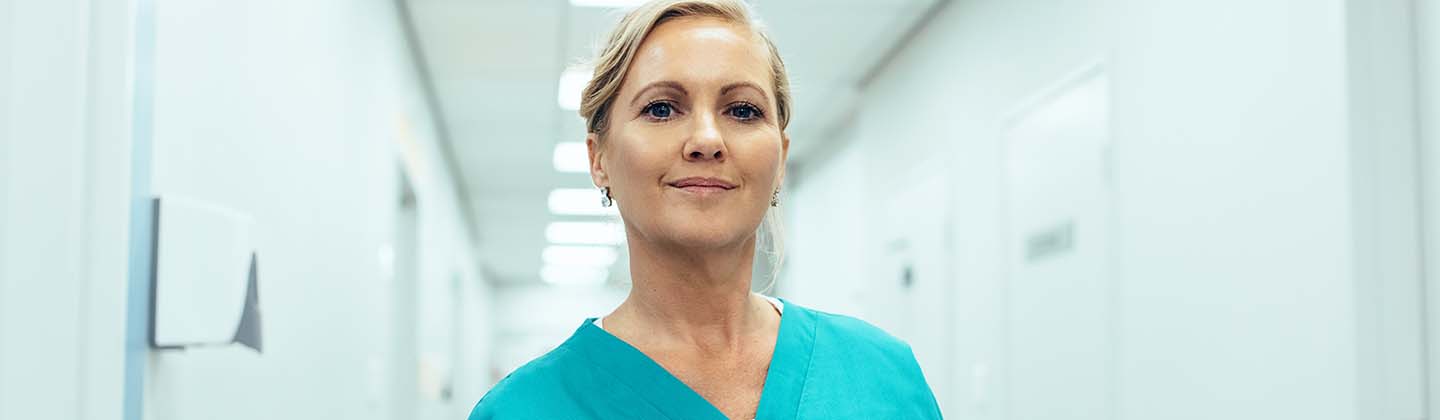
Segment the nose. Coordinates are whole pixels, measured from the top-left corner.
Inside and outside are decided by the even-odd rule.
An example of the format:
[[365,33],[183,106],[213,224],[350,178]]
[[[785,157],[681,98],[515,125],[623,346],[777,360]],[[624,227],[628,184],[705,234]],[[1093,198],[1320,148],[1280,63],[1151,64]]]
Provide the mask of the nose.
[[685,145],[683,152],[686,161],[703,161],[712,160],[719,161],[723,160],[726,154],[726,149],[724,139],[720,132],[716,119],[712,116],[703,114],[700,118],[695,119],[695,129]]

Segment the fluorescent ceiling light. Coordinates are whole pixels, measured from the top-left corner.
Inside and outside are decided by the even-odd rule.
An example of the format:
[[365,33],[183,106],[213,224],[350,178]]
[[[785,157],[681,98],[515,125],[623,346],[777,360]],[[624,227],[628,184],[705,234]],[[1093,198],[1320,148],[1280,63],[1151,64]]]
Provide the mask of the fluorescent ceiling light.
[[601,205],[601,192],[597,189],[571,189],[564,188],[551,191],[548,198],[548,206],[551,213],[557,215],[600,216],[614,216],[619,214],[616,207],[605,207]]
[[608,278],[609,270],[604,268],[590,267],[547,266],[542,267],[540,274],[542,280],[547,283],[557,285],[597,285],[604,284]]
[[580,107],[583,91],[593,74],[593,68],[585,67],[572,67],[564,71],[560,77],[558,84],[557,96],[558,104],[563,110],[577,111]]
[[571,6],[582,7],[595,7],[618,8],[625,8],[634,7],[644,3],[646,0],[570,0]]
[[546,226],[546,239],[553,244],[611,245],[619,245],[625,241],[624,232],[620,224],[611,222],[553,222]]
[[576,266],[589,267],[607,267],[613,264],[619,256],[616,248],[608,246],[575,246],[553,245],[545,248],[541,257],[546,265],[572,267]]
[[553,153],[553,165],[556,171],[570,173],[589,173],[589,162],[588,151],[584,143],[576,142],[563,142],[556,144]]

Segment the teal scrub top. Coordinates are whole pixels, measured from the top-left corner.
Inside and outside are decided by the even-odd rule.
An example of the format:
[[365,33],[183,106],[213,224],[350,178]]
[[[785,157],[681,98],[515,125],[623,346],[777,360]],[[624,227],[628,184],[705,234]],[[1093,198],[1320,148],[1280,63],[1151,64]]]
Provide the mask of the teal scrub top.
[[[826,419],[941,419],[938,405],[908,344],[867,323],[854,318],[807,309],[785,300],[781,324],[756,415],[757,420]],[[584,321],[569,339],[554,350],[512,372],[482,397],[468,418],[472,420],[551,419],[623,419],[726,420],[725,416],[705,399],[637,349],[593,324],[594,318]]]

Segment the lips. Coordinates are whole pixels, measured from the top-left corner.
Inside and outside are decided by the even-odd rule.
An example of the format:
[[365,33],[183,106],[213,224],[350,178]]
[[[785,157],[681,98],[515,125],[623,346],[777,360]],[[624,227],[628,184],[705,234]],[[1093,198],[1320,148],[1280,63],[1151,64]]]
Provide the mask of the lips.
[[700,192],[730,190],[736,188],[735,184],[729,182],[719,178],[697,177],[690,177],[670,182],[669,185],[673,187],[689,191]]

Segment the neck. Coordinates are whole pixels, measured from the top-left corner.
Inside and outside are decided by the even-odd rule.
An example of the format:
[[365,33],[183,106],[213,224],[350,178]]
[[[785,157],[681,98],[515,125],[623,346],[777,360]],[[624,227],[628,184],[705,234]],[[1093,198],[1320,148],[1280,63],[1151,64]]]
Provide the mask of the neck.
[[677,247],[633,241],[629,245],[632,288],[626,300],[610,317],[632,323],[667,339],[705,347],[734,347],[744,336],[766,326],[769,304],[750,292],[755,240],[753,236],[732,247],[699,251],[681,250]]

